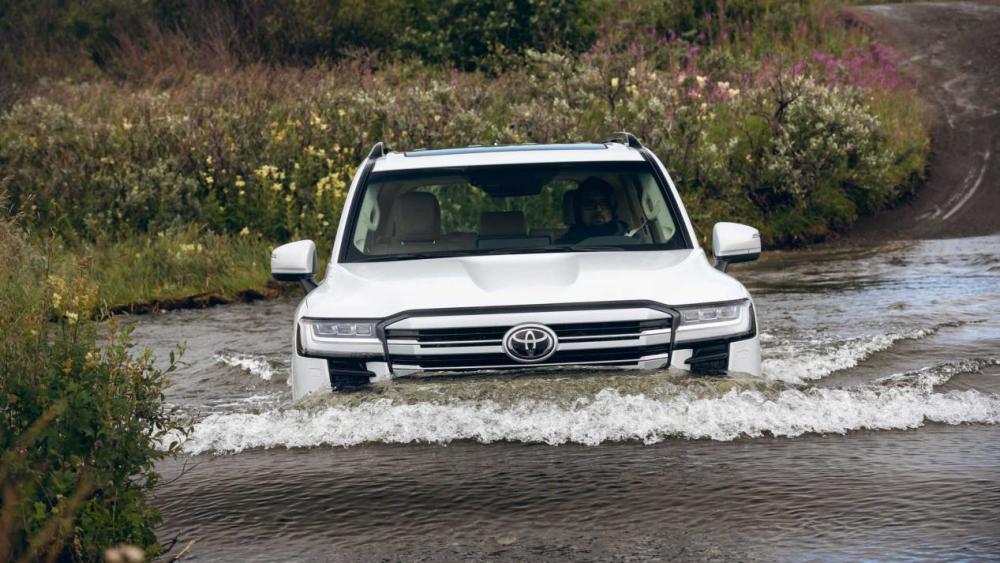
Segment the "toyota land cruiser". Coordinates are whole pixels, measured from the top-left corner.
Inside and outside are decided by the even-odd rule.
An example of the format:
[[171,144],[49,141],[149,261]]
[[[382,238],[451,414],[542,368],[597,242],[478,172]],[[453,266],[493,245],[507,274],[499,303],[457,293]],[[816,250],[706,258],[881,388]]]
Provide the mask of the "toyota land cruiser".
[[760,372],[761,362],[754,307],[746,288],[725,272],[726,264],[757,259],[761,250],[758,230],[734,223],[717,223],[713,230],[714,264],[707,259],[669,174],[658,158],[628,133],[602,143],[496,146],[390,152],[380,143],[373,148],[351,183],[324,278],[316,284],[316,246],[307,239],[275,248],[270,262],[274,279],[301,283],[307,292],[294,314],[291,380],[295,400],[314,392],[363,386],[374,380],[426,374],[564,366],[613,366],[649,369],[678,368],[697,373]]

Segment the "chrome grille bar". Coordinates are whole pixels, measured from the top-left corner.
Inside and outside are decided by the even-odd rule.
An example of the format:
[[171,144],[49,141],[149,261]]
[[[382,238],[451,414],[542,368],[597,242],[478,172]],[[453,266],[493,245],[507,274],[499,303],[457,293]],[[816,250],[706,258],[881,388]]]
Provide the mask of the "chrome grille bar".
[[[670,362],[680,317],[675,308],[651,301],[613,302],[407,311],[386,319],[376,325],[377,336],[382,343],[390,374],[396,365],[403,371],[484,369],[562,365],[611,364],[633,364],[665,359]],[[513,361],[503,352],[502,337],[513,326],[531,322],[545,324],[557,334],[559,343],[552,358],[543,363],[527,365]]]

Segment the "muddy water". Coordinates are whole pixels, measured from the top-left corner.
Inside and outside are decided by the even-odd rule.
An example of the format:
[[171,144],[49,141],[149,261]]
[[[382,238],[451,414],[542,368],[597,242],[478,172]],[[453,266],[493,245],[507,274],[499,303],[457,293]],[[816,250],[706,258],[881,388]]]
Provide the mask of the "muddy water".
[[778,253],[734,272],[757,297],[766,371],[764,377],[696,378],[680,373],[570,372],[397,381],[366,393],[332,396],[292,406],[287,384],[289,325],[295,303],[279,301],[141,317],[135,334],[140,344],[166,352],[175,341],[187,340],[186,365],[176,375],[168,397],[198,420],[181,458],[160,464],[164,477],[155,502],[164,512],[161,539],[197,540],[189,557],[199,560],[508,559],[697,559],[786,560],[848,558],[990,559],[1000,551],[1000,269],[1000,236]]

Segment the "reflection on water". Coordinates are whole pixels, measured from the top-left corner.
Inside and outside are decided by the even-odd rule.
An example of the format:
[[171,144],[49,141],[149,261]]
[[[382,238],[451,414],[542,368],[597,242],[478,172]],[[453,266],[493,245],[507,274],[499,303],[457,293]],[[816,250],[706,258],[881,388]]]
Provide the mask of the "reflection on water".
[[[1000,344],[1000,322],[995,317],[1000,296],[1000,237],[765,254],[760,262],[734,270],[755,296],[761,327],[765,374],[761,377],[698,378],[679,372],[571,371],[399,380],[362,393],[330,395],[292,406],[287,381],[288,329],[295,303],[281,301],[180,312],[140,319],[136,334],[141,344],[167,351],[177,340],[188,340],[187,366],[176,375],[168,399],[193,413],[198,421],[185,446],[196,469],[158,490],[167,534],[200,541],[194,555],[206,558],[458,558],[714,558],[933,557],[955,553],[974,558],[1000,551]],[[179,471],[184,459],[162,465],[168,476]]]

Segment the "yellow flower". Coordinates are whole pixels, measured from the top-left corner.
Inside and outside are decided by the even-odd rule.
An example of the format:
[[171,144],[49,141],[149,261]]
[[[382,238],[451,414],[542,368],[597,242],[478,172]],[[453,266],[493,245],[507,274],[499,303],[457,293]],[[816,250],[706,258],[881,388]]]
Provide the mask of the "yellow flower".
[[124,130],[127,131],[132,130],[130,129],[134,126],[133,125],[126,117],[123,121],[122,125]]
[[343,117],[347,114],[346,113],[343,109],[338,109],[338,116]]
[[610,84],[612,89],[617,89],[619,85],[620,82],[618,77],[615,77],[611,79]]
[[699,88],[704,87],[705,84],[707,79],[705,76],[697,75],[695,78]]
[[631,67],[628,71],[628,75],[633,78],[636,76],[637,72],[635,67]]
[[245,226],[240,232],[239,234],[244,237],[248,236],[250,233],[249,229]]
[[436,114],[436,115],[433,116],[433,118],[435,122],[439,122],[442,118],[441,116]]
[[65,316],[69,324],[75,324],[78,320],[78,314],[74,312],[66,311]]
[[235,181],[234,184],[237,188],[243,188],[246,184],[246,182],[239,176],[238,175]]

